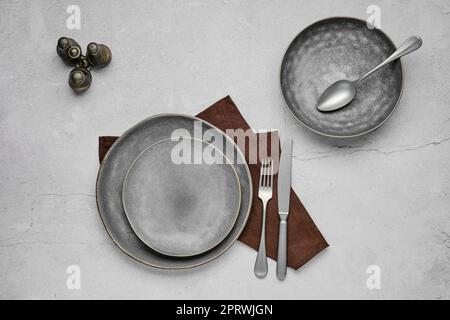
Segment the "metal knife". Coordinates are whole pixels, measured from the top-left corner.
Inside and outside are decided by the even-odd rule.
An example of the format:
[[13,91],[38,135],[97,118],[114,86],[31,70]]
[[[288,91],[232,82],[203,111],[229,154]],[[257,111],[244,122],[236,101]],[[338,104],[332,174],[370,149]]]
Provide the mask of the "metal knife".
[[288,138],[284,143],[281,152],[281,156],[278,174],[278,206],[280,222],[279,231],[277,265],[277,278],[283,281],[286,277],[287,263],[286,265],[287,255],[287,220],[289,212],[291,186],[292,164],[292,154],[293,142],[291,138]]

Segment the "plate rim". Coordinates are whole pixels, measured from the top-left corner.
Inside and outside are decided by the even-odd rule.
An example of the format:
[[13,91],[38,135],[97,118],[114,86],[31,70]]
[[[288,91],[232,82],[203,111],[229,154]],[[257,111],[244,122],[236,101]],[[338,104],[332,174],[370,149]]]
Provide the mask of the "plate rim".
[[[252,206],[253,198],[253,183],[250,170],[244,154],[232,139],[224,132],[216,126],[198,117],[180,113],[161,113],[147,117],[123,132],[108,150],[102,160],[97,173],[96,184],[96,199],[97,213],[108,235],[117,247],[130,257],[140,263],[157,269],[166,270],[183,270],[198,267],[206,264],[217,259],[230,249],[242,233],[247,224]],[[100,212],[98,196],[99,188],[99,178],[104,169],[104,164],[110,156],[112,150],[117,146],[117,142],[134,129],[139,126],[150,120],[161,117],[169,117],[172,116],[185,117],[189,119],[203,122],[220,132],[226,139],[235,145],[236,152],[240,153],[243,159],[245,160],[243,164],[249,180],[249,196],[250,202],[245,217],[244,222],[234,238],[218,255],[199,263],[188,264],[184,266],[172,267],[168,267],[154,264],[144,261],[126,250],[113,236],[107,227]]]
[[225,159],[227,163],[226,164],[231,166],[231,169],[237,182],[238,198],[237,207],[233,215],[232,223],[228,229],[227,228],[226,234],[211,246],[204,250],[193,254],[176,254],[165,252],[151,245],[140,236],[135,227],[131,221],[130,216],[126,208],[125,201],[125,192],[126,182],[132,169],[137,161],[150,149],[155,146],[164,142],[169,141],[173,141],[173,138],[167,138],[156,142],[152,144],[143,150],[133,161],[128,169],[124,179],[122,190],[122,202],[124,211],[131,226],[133,230],[136,235],[142,242],[153,250],[163,255],[178,258],[185,258],[197,256],[207,252],[219,245],[230,233],[235,225],[238,217],[242,201],[242,195],[241,184],[237,173],[231,161],[227,158],[225,154],[213,144],[203,140],[197,138],[187,137],[181,137],[184,139],[189,139],[199,141],[204,143],[213,147],[220,152]]
[[[335,135],[324,133],[312,128],[298,118],[294,113],[291,106],[287,101],[283,90],[282,81],[282,77],[283,67],[285,60],[286,55],[289,49],[300,35],[306,30],[316,24],[330,20],[336,19],[349,20],[355,20],[359,22],[367,23],[368,22],[358,18],[346,16],[333,16],[327,18],[321,19],[303,28],[289,43],[284,52],[283,59],[282,57],[279,73],[279,86],[285,107],[290,113],[295,120],[311,131],[325,137],[341,139],[346,139],[358,137],[365,135],[377,129],[383,125],[392,115],[398,107],[400,102],[403,95],[404,87],[405,76],[403,64],[401,60],[402,59],[398,59],[400,66],[402,74],[401,83],[401,87],[399,96],[394,107],[388,115],[382,122],[370,129],[361,133],[356,134],[352,135]],[[396,49],[397,47],[391,38],[380,28],[379,31],[393,44]]]

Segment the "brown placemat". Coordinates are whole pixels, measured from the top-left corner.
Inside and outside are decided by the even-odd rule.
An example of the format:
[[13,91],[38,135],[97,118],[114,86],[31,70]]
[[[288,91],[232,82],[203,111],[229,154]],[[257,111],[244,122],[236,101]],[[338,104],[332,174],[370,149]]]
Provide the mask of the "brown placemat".
[[[299,268],[328,246],[328,244],[318,229],[298,197],[291,188],[290,211],[288,219],[288,251],[287,262],[288,266],[295,269]],[[225,132],[228,129],[241,129],[246,130],[251,128],[241,114],[231,98],[227,96],[211,106],[196,116],[214,125]],[[258,185],[259,181],[260,165],[258,160],[258,164],[249,164],[251,174],[253,182],[253,200],[250,215],[246,226],[239,240],[257,251],[261,234],[262,203],[258,196]],[[277,254],[278,234],[279,218],[278,214],[277,175],[274,178],[273,199],[268,203],[267,212],[266,247],[268,257],[276,260]],[[119,137],[105,136],[99,138],[99,158],[101,162],[109,149]],[[278,140],[276,132],[267,133],[267,146],[263,145],[257,146],[260,148],[267,148],[267,155],[270,155],[272,137]],[[246,149],[245,155],[248,162],[248,153]],[[266,154],[265,152],[259,152],[256,154]]]

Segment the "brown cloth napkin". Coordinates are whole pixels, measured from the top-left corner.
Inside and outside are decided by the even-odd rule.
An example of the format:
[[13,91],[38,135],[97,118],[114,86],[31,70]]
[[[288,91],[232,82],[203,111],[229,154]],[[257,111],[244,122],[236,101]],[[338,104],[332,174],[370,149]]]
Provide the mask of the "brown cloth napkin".
[[[328,244],[316,226],[294,191],[291,188],[290,210],[288,221],[288,247],[287,262],[288,266],[295,269],[299,268],[328,246]],[[196,116],[214,125],[225,132],[228,129],[241,129],[246,130],[251,128],[241,114],[231,98],[228,95]],[[250,215],[246,227],[238,240],[258,251],[261,232],[262,206],[261,200],[258,197],[258,188],[260,168],[260,164],[249,164],[250,170],[253,182],[253,200]],[[279,221],[278,211],[277,176],[275,176],[274,181],[273,196],[272,200],[268,203],[267,212],[266,247],[267,256],[275,260],[277,256],[278,233]],[[99,137],[99,158],[101,162],[109,149],[119,137]],[[271,132],[267,138],[267,150],[271,150],[270,146],[271,136],[277,133]],[[246,158],[248,162],[248,152],[245,152]]]

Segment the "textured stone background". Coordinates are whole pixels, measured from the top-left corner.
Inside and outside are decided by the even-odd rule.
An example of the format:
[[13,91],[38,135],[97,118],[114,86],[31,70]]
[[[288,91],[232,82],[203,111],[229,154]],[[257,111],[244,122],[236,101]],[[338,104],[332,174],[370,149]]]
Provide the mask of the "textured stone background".
[[[450,298],[450,92],[450,4],[449,0],[383,1],[337,0],[307,1],[104,1],[0,1],[0,8],[0,178],[0,298],[321,298]],[[119,134],[146,116],[163,112],[196,113],[227,94],[231,95],[253,128],[279,128],[281,136],[292,135],[294,140],[293,186],[332,246],[295,273],[289,269],[287,282],[276,281],[274,261],[269,261],[269,277],[262,282],[253,276],[254,251],[239,243],[218,260],[198,269],[179,272],[155,271],[130,259],[111,242],[96,211],[94,191],[98,167],[97,136]],[[298,124],[284,107],[279,88],[279,68],[284,51],[293,37],[302,29],[317,20],[331,16],[366,17],[366,7],[372,3],[381,6],[382,29],[399,45],[410,34],[420,34],[424,40],[424,48],[405,59],[405,92],[399,108],[390,120],[376,132],[355,140],[329,140],[309,132]],[[104,42],[112,48],[114,62],[107,69],[93,72],[93,86],[84,96],[75,96],[67,85],[68,69],[55,53],[56,40],[62,35],[73,36],[84,47],[91,41]],[[82,289],[70,291],[66,287],[66,268],[73,264],[80,265],[82,273]],[[374,263],[382,268],[382,288],[370,291],[366,287],[366,268]],[[66,7],[77,3],[81,8],[82,30],[66,29]]]

